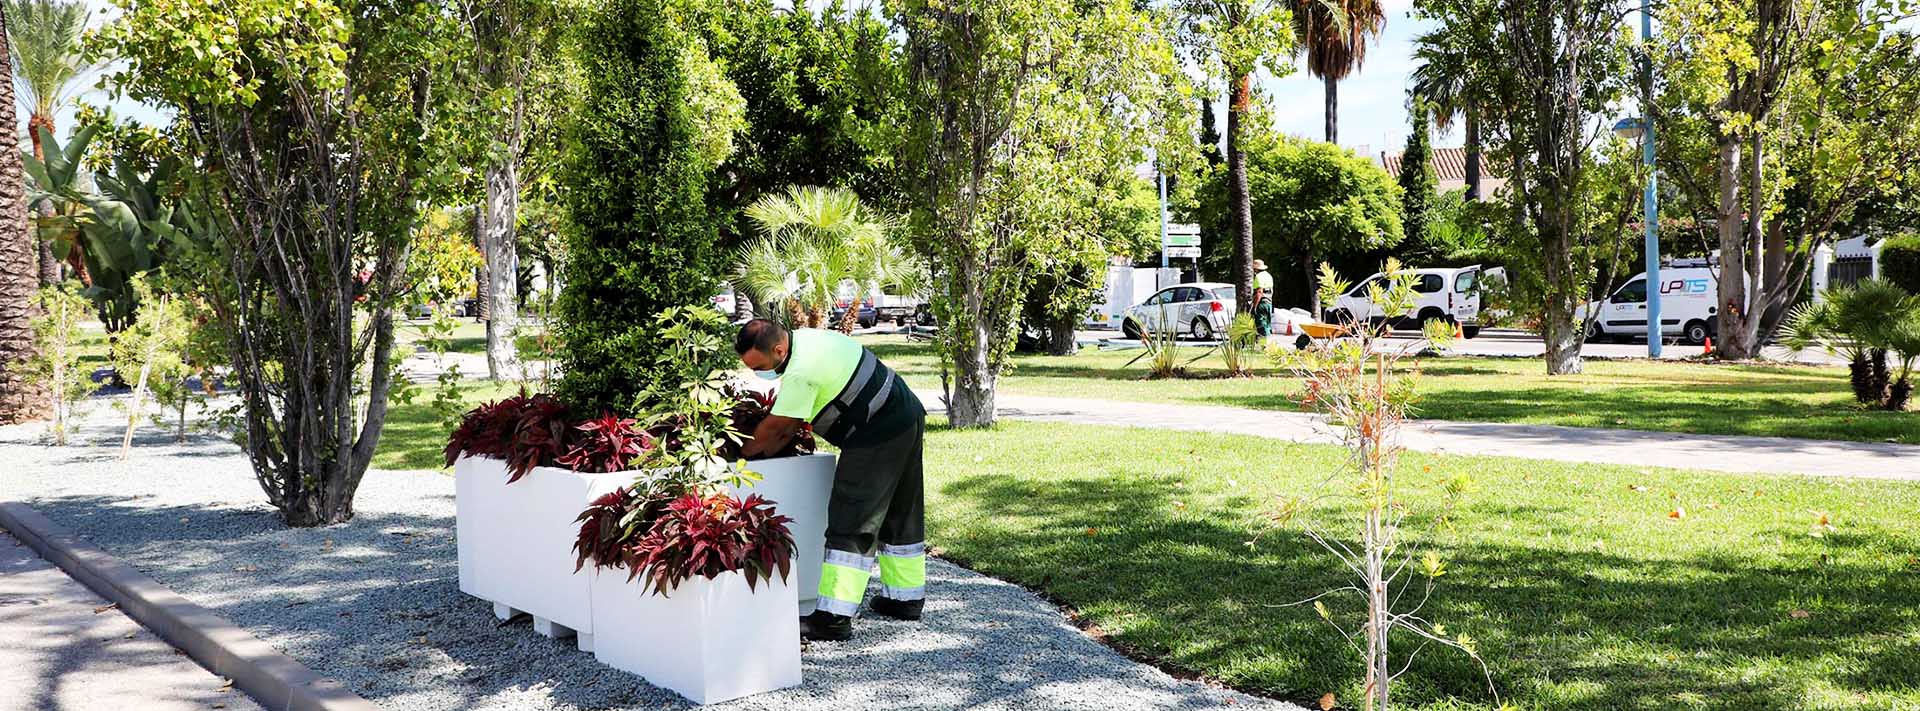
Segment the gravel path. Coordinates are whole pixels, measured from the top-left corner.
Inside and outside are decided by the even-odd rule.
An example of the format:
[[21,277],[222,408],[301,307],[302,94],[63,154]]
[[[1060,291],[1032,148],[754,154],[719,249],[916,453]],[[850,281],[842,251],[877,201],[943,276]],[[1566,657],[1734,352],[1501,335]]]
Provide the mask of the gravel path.
[[[689,704],[573,649],[572,641],[543,639],[523,620],[500,627],[487,604],[457,592],[452,477],[434,472],[370,472],[360,490],[352,523],[319,529],[288,530],[267,507],[243,457],[228,443],[203,436],[181,446],[157,432],[138,439],[131,462],[119,462],[111,408],[95,406],[93,420],[79,430],[75,447],[45,447],[36,428],[0,427],[0,499],[22,500],[196,602],[249,630],[321,674],[334,677],[384,708],[399,710],[681,708]],[[1261,708],[1297,711],[1297,707],[1182,680],[1126,659],[1072,627],[1055,607],[1018,587],[935,559],[927,571],[933,595],[924,625],[862,618],[854,642],[811,644],[803,655],[805,685],[717,706],[732,709],[1132,709]]]

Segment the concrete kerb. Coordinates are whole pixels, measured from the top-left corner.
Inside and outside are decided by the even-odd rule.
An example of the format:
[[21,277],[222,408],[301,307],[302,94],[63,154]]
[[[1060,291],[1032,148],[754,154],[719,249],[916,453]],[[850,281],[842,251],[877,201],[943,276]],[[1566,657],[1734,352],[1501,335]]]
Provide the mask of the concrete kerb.
[[263,707],[277,711],[377,711],[379,707],[355,694],[336,681],[324,678],[237,626],[177,594],[127,564],[70,533],[26,505],[16,502],[0,502],[0,526],[102,597],[213,672],[228,678]]

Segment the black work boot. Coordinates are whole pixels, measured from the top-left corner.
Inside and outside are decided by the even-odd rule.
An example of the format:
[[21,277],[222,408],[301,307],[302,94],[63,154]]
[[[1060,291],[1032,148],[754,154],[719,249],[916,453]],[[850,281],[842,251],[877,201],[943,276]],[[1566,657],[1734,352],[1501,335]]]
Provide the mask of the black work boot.
[[852,636],[851,617],[834,614],[823,610],[816,611],[799,619],[802,640],[813,641],[846,641]]
[[887,598],[883,596],[876,596],[870,600],[870,609],[874,612],[894,619],[908,621],[916,621],[921,620],[924,600],[916,600],[904,601]]

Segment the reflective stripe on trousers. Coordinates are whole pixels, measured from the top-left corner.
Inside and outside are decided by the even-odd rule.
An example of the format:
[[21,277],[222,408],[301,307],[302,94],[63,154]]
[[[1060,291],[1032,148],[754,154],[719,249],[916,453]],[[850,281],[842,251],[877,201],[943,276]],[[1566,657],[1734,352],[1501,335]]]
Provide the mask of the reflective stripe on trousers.
[[[876,559],[848,552],[828,549],[823,566],[816,609],[844,616],[854,616],[860,606]],[[881,596],[900,601],[921,600],[925,598],[925,543],[905,545],[883,545],[877,561],[880,568],[882,584]]]
[[925,543],[916,543],[905,545],[882,545],[878,559],[883,587],[881,596],[902,601],[923,600],[925,596]]

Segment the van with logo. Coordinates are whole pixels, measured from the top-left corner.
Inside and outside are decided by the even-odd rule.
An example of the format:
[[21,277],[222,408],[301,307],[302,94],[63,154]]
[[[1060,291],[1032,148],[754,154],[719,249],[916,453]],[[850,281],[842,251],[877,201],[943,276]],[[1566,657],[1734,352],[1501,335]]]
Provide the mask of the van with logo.
[[[1702,260],[1675,260],[1671,266],[1663,266],[1659,274],[1660,319],[1662,337],[1676,337],[1690,344],[1701,344],[1717,332],[1717,274]],[[1598,342],[1646,337],[1648,322],[1649,285],[1643,272],[1632,277],[1602,301],[1587,304],[1584,308],[1587,341]]]

